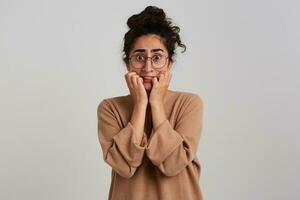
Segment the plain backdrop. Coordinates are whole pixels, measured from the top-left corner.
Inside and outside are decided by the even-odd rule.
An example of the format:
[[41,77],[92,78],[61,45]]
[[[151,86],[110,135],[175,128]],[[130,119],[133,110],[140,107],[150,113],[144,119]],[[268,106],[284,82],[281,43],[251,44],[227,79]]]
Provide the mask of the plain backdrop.
[[97,134],[97,106],[103,98],[124,95],[129,93],[124,77],[126,69],[122,61],[123,36],[127,30],[126,21],[128,17],[143,10],[148,5],[160,6],[181,30],[182,41],[187,45],[187,50],[184,54],[178,48],[170,89],[197,93],[204,100],[204,114],[203,129],[197,154],[202,166],[200,185],[206,200],[300,200],[299,186],[300,154],[299,140],[300,90],[300,27],[299,0],[258,0],[246,1],[240,0],[162,1],[30,0],[0,0],[0,135],[0,200],[103,200],[107,199],[110,183],[111,168],[104,162]]

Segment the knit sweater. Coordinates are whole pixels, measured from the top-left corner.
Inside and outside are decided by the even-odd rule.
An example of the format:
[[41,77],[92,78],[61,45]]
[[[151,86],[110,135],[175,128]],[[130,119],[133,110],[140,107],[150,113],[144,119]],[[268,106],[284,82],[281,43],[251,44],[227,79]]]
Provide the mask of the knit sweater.
[[131,95],[113,97],[104,99],[100,102],[97,109],[98,123],[98,137],[103,155],[103,160],[112,168],[110,190],[108,194],[108,200],[203,200],[200,184],[200,178],[201,166],[196,154],[202,130],[203,112],[203,101],[198,95],[193,93],[168,90],[164,100],[164,106],[167,119],[160,124],[154,131],[152,127],[151,111],[147,110],[145,121],[145,126],[141,144],[137,144],[136,131],[130,121],[134,103]]

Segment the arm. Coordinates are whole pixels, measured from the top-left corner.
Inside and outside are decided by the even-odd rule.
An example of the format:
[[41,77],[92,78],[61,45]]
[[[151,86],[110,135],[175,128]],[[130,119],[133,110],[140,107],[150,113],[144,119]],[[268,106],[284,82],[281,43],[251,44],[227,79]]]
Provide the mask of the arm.
[[195,158],[201,133],[202,127],[203,107],[203,103],[198,95],[192,95],[187,101],[182,108],[182,112],[180,112],[174,128],[171,125],[168,119],[164,118],[162,112],[158,105],[157,108],[153,106],[152,116],[153,120],[154,129],[152,134],[148,142],[148,145],[146,149],[146,153],[149,158],[152,162],[155,165],[159,168],[161,172],[167,176],[174,176],[181,172],[187,165],[191,163],[194,158]]
[[116,117],[111,107],[107,101],[103,100],[99,105],[97,110],[98,122],[98,138],[102,149],[104,161],[109,164],[113,169],[116,172],[123,177],[128,178],[132,177],[135,172],[137,168],[141,163],[144,155],[145,147],[147,138],[145,133],[140,131],[142,131],[139,127],[139,123],[143,123],[142,119],[140,121],[133,119],[137,117],[142,117],[142,109],[134,109],[132,115],[133,120],[131,121],[136,124],[134,125],[138,124],[136,127],[129,121],[125,127],[120,126]]
[[135,104],[134,107],[130,122],[135,130],[136,130],[137,136],[136,134],[137,139],[137,143],[140,144],[141,144],[143,137],[145,123],[145,119],[146,113],[147,105],[139,104]]

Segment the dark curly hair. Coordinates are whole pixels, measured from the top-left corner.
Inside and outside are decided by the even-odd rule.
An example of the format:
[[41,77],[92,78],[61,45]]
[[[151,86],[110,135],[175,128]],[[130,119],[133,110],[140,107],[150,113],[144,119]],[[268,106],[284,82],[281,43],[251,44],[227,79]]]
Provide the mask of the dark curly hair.
[[168,51],[170,61],[173,61],[173,57],[175,53],[174,51],[177,46],[181,46],[184,50],[181,52],[185,52],[186,48],[186,45],[182,44],[179,34],[180,30],[179,26],[172,25],[171,19],[166,17],[165,13],[162,9],[155,6],[147,6],[141,13],[135,14],[128,18],[127,23],[129,28],[128,32],[124,35],[124,42],[123,53],[124,51],[123,60],[127,64],[129,59],[129,54],[132,49],[133,45],[137,39],[141,36],[151,34],[155,34],[160,36],[165,46]]

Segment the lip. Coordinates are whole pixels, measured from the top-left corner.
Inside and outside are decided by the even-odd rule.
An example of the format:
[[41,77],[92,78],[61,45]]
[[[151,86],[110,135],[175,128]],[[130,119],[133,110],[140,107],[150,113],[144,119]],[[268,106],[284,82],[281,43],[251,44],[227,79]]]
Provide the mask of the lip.
[[140,76],[145,80],[152,80],[152,78],[156,77],[154,76]]

